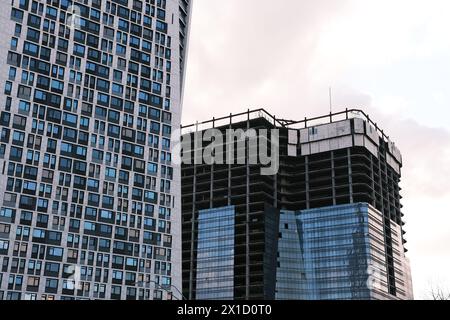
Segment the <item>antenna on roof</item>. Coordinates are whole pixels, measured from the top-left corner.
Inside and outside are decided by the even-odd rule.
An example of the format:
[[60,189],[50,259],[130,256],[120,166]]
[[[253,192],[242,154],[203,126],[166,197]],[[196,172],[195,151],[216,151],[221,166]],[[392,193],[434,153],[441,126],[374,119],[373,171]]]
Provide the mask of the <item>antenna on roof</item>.
[[329,87],[329,100],[330,114],[332,114],[332,87]]

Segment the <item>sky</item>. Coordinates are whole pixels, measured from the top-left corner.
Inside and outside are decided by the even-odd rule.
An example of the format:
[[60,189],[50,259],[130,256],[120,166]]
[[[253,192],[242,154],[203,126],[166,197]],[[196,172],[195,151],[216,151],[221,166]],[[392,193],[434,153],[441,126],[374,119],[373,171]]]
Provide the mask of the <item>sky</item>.
[[406,225],[408,256],[411,261],[415,298],[428,299],[431,287],[439,286],[450,291],[450,66],[450,0],[238,0],[194,0],[183,114],[183,125],[260,107],[281,118],[296,119],[323,115],[329,112],[329,87],[332,87],[333,111],[341,111],[347,108],[360,108],[366,111],[385,131],[402,151],[404,165],[401,184]]

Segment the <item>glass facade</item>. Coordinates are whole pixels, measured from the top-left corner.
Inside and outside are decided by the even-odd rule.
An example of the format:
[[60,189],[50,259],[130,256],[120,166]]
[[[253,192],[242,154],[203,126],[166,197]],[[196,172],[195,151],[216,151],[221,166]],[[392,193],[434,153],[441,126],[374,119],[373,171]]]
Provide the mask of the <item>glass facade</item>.
[[[395,263],[399,281],[395,285],[402,289],[400,298],[389,294],[386,255],[384,244],[383,218],[380,212],[366,203],[358,203],[298,211],[281,211],[279,215],[279,231],[277,244],[276,273],[266,263],[264,269],[267,274],[276,274],[275,300],[368,300],[407,299],[412,298],[407,261],[396,249]],[[211,300],[234,299],[235,276],[236,238],[235,210],[233,206],[198,211],[198,233],[196,271],[196,300]]]
[[0,266],[0,299],[52,300],[57,299],[171,299],[173,287],[181,288],[180,191],[180,169],[172,163],[171,130],[180,126],[182,86],[190,11],[189,0],[9,0],[0,2],[0,87],[3,92],[0,98]]
[[393,298],[388,294],[387,281],[387,267],[384,248],[383,225],[381,213],[367,204],[359,203],[355,204],[337,206],[292,212],[282,212],[280,227],[279,252],[277,275],[277,299],[328,300],[357,300],[384,299]]
[[301,238],[302,234],[298,228],[297,221],[297,216],[295,212],[291,211],[281,211],[280,216],[278,247],[277,269],[276,276],[276,300],[294,300],[307,295],[306,286],[306,274],[303,261],[303,253],[301,245]]
[[197,293],[196,300],[232,300],[234,297],[234,266],[235,244],[235,211],[233,206],[228,207],[199,211],[198,224],[197,266],[197,277],[196,283]]

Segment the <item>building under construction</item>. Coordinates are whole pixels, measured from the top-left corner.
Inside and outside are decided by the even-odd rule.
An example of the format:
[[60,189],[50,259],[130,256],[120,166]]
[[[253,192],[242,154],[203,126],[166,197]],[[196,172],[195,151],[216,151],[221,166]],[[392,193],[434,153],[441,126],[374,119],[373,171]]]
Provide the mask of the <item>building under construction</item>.
[[[193,161],[182,164],[182,226],[183,294],[190,299],[229,299],[242,300],[265,299],[412,299],[412,287],[408,261],[406,257],[403,216],[399,183],[401,175],[402,159],[400,152],[386,134],[362,110],[349,110],[320,117],[295,121],[279,119],[260,109],[183,127],[184,138],[192,138],[191,150],[183,155]],[[225,136],[228,129],[277,130],[277,141],[271,141],[274,136],[271,130],[266,138],[271,152],[279,152],[279,168],[275,175],[261,175],[261,169],[265,165],[243,162],[207,164],[194,158],[196,149],[204,149],[212,142],[195,143],[194,135],[213,128],[219,130]],[[252,141],[247,137],[244,142],[247,154],[252,146]],[[232,141],[235,146],[237,151],[239,141]]]

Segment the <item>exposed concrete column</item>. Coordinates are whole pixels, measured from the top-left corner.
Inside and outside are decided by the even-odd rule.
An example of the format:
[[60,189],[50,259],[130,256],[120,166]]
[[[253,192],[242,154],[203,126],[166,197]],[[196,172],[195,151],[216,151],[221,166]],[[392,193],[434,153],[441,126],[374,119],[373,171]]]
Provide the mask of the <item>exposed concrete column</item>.
[[349,147],[347,150],[348,168],[349,189],[350,203],[354,203],[353,193],[353,189],[352,170],[352,166],[351,155],[351,151]]
[[[247,152],[246,167],[246,282],[245,280],[246,286],[246,300],[249,300],[250,294],[250,250],[249,246],[250,242],[250,233],[249,226],[250,220],[249,215],[250,207],[249,209],[250,197],[250,166],[249,162],[250,156],[250,143],[249,139],[246,139],[246,148]],[[247,128],[247,132],[250,128],[250,111],[248,111]]]
[[[215,166],[213,162],[211,165],[210,180],[210,203],[209,207],[212,209],[214,207],[213,202],[213,198],[214,192],[213,194],[214,184],[214,171]],[[215,129],[215,118],[213,118],[213,122],[212,128]],[[214,154],[215,157],[218,156],[216,155],[218,154]],[[217,151],[215,150],[214,150],[214,153]]]
[[336,186],[335,177],[336,179],[335,168],[334,155],[334,151],[331,151],[331,161],[332,179],[332,189],[333,205],[335,205],[337,204],[336,195]]
[[[232,168],[231,161],[229,161],[228,166],[228,206],[231,206],[231,195],[232,197],[231,188],[231,179],[232,177],[231,172]],[[230,114],[230,119],[229,128],[231,131],[232,127],[232,114]],[[234,145],[234,141],[232,141],[233,145]],[[233,153],[234,151],[234,147],[233,148]],[[232,156],[234,157],[234,153]]]
[[379,183],[379,189],[381,205],[381,212],[383,212],[383,216],[384,218],[385,211],[383,197],[383,188],[382,179],[381,162],[381,156],[379,155],[378,171]]
[[372,196],[373,198],[372,203],[373,207],[376,207],[376,201],[375,184],[374,167],[374,156],[372,153],[370,158],[371,160],[371,174],[372,192]]
[[[395,294],[392,290],[390,285],[393,278],[395,284],[395,276],[389,272],[389,251],[392,251],[392,242],[390,228],[390,219],[389,214],[390,213],[386,214],[386,209],[384,203],[383,186],[383,182],[382,178],[385,171],[381,169],[382,161],[380,150],[378,153],[379,163],[379,187],[381,202],[381,209],[383,222],[384,232],[385,248],[386,270],[387,278],[388,290],[390,294]],[[386,166],[386,162],[384,165]]]
[[[275,209],[276,208],[278,207],[278,179],[279,173],[277,172],[274,176],[274,205],[273,203]],[[276,128],[276,120],[274,120],[274,128]],[[275,152],[272,148],[271,151],[271,156],[273,152]],[[271,143],[272,141],[272,136],[270,136],[270,137]],[[270,144],[272,147],[272,143]],[[280,149],[280,146],[279,147]],[[280,157],[280,154],[279,155]]]
[[193,293],[194,285],[194,271],[193,273],[194,267],[194,254],[195,232],[195,220],[196,203],[195,199],[196,195],[197,175],[197,167],[195,159],[195,150],[192,156],[194,169],[193,182],[192,193],[193,191],[192,198],[192,205],[191,228],[191,237],[190,264],[189,287],[189,299],[192,300],[194,299]]
[[388,208],[384,208],[387,209],[388,214],[390,220],[391,219],[392,219],[390,204],[390,198],[391,194],[389,190],[389,179],[387,171],[387,162],[386,162],[383,173],[386,180],[386,184],[384,189],[386,190],[387,198]]
[[310,205],[309,182],[310,179],[309,174],[309,156],[305,156],[305,181],[306,199],[306,208],[309,209],[310,209]]

